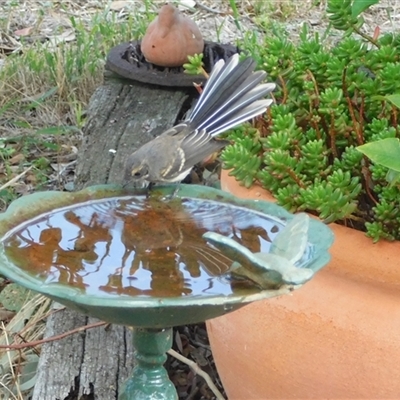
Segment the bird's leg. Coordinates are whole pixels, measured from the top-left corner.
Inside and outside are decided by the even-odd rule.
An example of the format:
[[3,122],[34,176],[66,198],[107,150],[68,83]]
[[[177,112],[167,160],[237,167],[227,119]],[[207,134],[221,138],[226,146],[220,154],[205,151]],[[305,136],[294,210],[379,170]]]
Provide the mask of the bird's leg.
[[179,191],[180,187],[180,183],[177,183],[173,192],[171,196],[171,199],[175,198]]
[[146,198],[148,199],[150,197],[150,193],[154,186],[155,185],[154,182],[149,182],[148,187],[147,185]]

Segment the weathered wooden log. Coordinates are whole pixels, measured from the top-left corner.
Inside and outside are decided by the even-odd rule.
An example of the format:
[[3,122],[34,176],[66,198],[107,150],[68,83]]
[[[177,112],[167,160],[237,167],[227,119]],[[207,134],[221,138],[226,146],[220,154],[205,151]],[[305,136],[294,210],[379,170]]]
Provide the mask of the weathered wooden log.
[[[173,125],[182,116],[195,93],[193,89],[173,89],[111,78],[96,90],[90,101],[84,135],[78,158],[76,173],[76,190],[92,185],[107,183],[122,183],[124,160],[129,153]],[[133,366],[131,336],[129,329],[119,326],[110,326],[91,329],[83,333],[43,345],[39,365],[38,379],[34,391],[32,400],[70,400],[85,399],[108,400],[117,399],[121,385],[129,375]],[[62,310],[52,315],[47,322],[46,337],[50,337],[96,321],[96,320],[69,310]]]

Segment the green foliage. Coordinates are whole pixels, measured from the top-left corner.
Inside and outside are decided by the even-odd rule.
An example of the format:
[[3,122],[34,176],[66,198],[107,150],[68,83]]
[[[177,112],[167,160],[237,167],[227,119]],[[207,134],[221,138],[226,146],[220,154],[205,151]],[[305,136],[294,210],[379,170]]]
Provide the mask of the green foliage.
[[371,6],[375,4],[379,3],[379,0],[353,0],[352,7],[352,13],[353,17],[356,17],[366,10]]
[[358,147],[358,150],[364,154],[371,159],[374,163],[379,164],[385,167],[393,170],[400,173],[400,143],[399,139],[395,138],[387,138],[372,142],[368,143]]
[[227,168],[233,168],[232,174],[247,187],[251,186],[255,180],[258,171],[261,165],[261,157],[259,154],[262,147],[256,135],[257,131],[248,126],[245,125],[238,128],[231,133],[232,138],[236,138],[235,143],[227,148],[227,150],[223,153],[222,158]]
[[361,189],[361,185],[358,178],[354,177],[352,178],[349,171],[344,172],[338,169],[328,176],[326,180],[315,180],[312,185],[305,188],[300,189],[301,202],[302,204],[298,209],[316,211],[320,217],[327,223],[346,218],[356,210],[357,206],[357,199]]
[[189,62],[184,64],[183,66],[185,74],[186,73],[192,75],[196,75],[205,74],[203,61],[203,53],[199,54],[196,54],[192,56],[188,56],[188,60]]
[[[293,212],[303,210],[316,214],[326,222],[354,220],[376,241],[381,238],[400,241],[400,175],[398,170],[400,157],[399,142],[400,132],[398,109],[400,102],[400,61],[400,35],[388,34],[378,37],[370,37],[360,30],[363,23],[362,12],[377,1],[337,0],[328,0],[328,11],[330,20],[334,28],[344,31],[342,38],[332,47],[328,47],[318,35],[311,35],[305,26],[302,31],[299,44],[295,45],[283,34],[267,38],[263,43],[247,40],[245,44],[258,63],[260,69],[264,69],[278,86],[274,94],[276,102],[262,121],[260,132],[244,138],[248,131],[235,130],[228,136],[234,143],[223,151],[224,167],[231,169],[236,178],[247,186],[256,180],[276,197],[277,202]],[[372,161],[363,156],[362,150]]]
[[327,13],[330,14],[329,18],[333,26],[337,29],[351,32],[354,26],[360,27],[362,24],[362,22],[358,16],[359,13],[353,11],[352,0],[331,0],[328,2]]

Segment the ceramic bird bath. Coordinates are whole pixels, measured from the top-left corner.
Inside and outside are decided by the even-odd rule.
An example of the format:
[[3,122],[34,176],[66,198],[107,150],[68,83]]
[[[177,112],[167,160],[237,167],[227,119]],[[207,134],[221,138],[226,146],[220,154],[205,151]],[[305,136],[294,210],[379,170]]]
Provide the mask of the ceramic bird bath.
[[329,260],[328,249],[334,240],[331,231],[325,225],[302,214],[295,217],[277,205],[261,201],[240,200],[220,190],[194,185],[181,185],[177,197],[171,198],[175,186],[157,187],[148,199],[143,191],[124,189],[119,186],[103,185],[88,188],[75,193],[55,192],[36,193],[16,200],[0,218],[0,273],[13,281],[47,296],[73,309],[109,322],[133,327],[136,366],[121,395],[122,400],[144,399],[167,400],[177,399],[177,393],[163,366],[172,343],[172,327],[204,321],[235,310],[251,302],[285,294],[305,283]]

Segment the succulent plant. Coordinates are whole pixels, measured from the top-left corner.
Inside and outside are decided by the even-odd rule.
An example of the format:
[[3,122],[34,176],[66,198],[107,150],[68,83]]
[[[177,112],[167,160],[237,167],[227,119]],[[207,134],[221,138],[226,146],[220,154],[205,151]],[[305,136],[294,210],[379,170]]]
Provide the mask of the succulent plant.
[[264,69],[279,86],[275,92],[276,103],[264,118],[257,120],[254,126],[244,125],[232,130],[228,136],[233,142],[221,153],[224,166],[247,188],[257,181],[275,196],[279,204],[291,211],[307,211],[316,215],[328,223],[335,221],[365,231],[375,241],[381,239],[400,240],[400,184],[397,174],[394,179],[388,179],[389,166],[373,157],[367,158],[362,152],[365,147],[357,147],[383,140],[400,138],[399,111],[393,98],[397,99],[400,92],[400,34],[368,35],[363,32],[362,11],[378,1],[328,0],[328,12],[333,28],[344,31],[335,45],[328,45],[317,35],[311,35],[304,25],[297,45],[284,36],[267,37],[264,42],[247,41],[243,46],[257,61],[260,69]]

